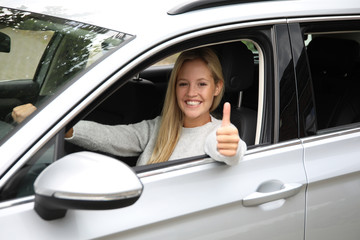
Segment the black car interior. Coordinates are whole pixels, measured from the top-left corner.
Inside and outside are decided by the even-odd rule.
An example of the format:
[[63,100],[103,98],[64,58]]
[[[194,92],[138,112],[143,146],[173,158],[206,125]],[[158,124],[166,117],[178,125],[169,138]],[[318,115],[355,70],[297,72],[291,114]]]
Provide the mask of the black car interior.
[[316,107],[318,122],[318,128],[321,129],[335,127],[360,121],[360,96],[358,91],[360,86],[360,46],[358,42],[354,40],[329,37],[315,37],[309,44],[307,50],[313,82]]

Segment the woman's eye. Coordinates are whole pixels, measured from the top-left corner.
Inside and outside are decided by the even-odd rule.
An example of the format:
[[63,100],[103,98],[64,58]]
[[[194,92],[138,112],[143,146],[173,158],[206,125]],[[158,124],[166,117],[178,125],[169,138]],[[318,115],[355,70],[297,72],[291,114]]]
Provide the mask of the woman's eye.
[[207,83],[203,82],[198,84],[201,86],[207,86]]
[[187,86],[187,83],[183,82],[179,82],[181,83],[178,83],[178,86],[182,87],[183,86]]

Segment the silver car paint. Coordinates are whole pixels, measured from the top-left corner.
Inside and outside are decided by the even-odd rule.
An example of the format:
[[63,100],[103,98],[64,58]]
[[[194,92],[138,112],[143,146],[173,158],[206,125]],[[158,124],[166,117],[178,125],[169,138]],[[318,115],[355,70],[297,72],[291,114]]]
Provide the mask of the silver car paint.
[[[219,239],[245,235],[247,240],[260,235],[273,239],[304,239],[305,205],[305,187],[295,197],[258,207],[246,208],[241,205],[242,198],[255,191],[262,182],[276,179],[284,183],[293,182],[305,184],[306,180],[303,164],[304,157],[309,184],[305,239],[337,239],[347,237],[357,240],[359,233],[350,232],[352,226],[358,224],[359,195],[357,190],[359,183],[357,179],[359,166],[355,151],[359,144],[359,135],[357,131],[340,137],[333,133],[325,139],[304,140],[304,150],[299,143],[265,149],[261,148],[249,151],[243,162],[233,168],[220,166],[216,163],[208,163],[176,170],[154,175],[143,177],[144,191],[141,201],[130,208],[99,212],[70,210],[66,218],[52,222],[46,222],[40,219],[33,210],[32,197],[23,199],[29,202],[0,210],[0,238],[5,240],[9,236],[20,239],[35,235],[37,239],[74,238],[94,238],[107,235],[109,239],[123,236],[131,238],[139,237],[151,239],[172,233],[175,238]],[[127,54],[116,53],[94,68],[29,122],[29,128],[23,128],[0,147],[0,153],[2,157],[0,168],[2,175],[22,155],[20,165],[62,127],[93,98],[111,84],[102,85],[87,101],[83,102],[61,121],[57,123],[62,116],[86,95],[77,91],[80,87],[85,92],[90,92],[109,75],[113,73],[127,62],[129,56],[135,56],[148,47],[145,43],[155,45],[164,37],[170,38],[175,33],[170,31],[147,39],[142,37],[149,33],[137,27],[133,33],[124,20],[109,24],[121,30],[129,29],[130,33],[137,34],[137,39],[122,50]],[[267,3],[256,4],[257,9],[250,6],[226,8],[230,12],[218,22],[205,22],[206,13],[191,14],[190,21],[197,22],[198,28],[227,21],[240,21],[281,16],[286,12],[287,16],[301,16],[341,14],[352,14],[360,12],[360,3],[356,1],[317,1],[314,6],[310,0],[305,4],[301,1],[279,1],[274,5]],[[161,16],[169,22],[168,30],[185,19],[181,16],[177,19],[166,16]],[[20,1],[6,1],[1,5],[20,6]],[[130,64],[108,82],[114,81],[131,67]],[[58,125],[37,142],[40,136],[49,129],[54,123]],[[356,221],[348,222],[341,217],[344,213]],[[337,189],[330,188],[336,180],[341,180]],[[239,14],[238,9],[246,9],[247,14]],[[344,205],[345,199],[353,202],[349,206]],[[53,107],[60,110],[55,115],[52,111]],[[46,116],[48,123],[39,124]],[[191,227],[193,231],[185,232],[186,227]],[[340,228],[339,223],[344,223],[345,228]],[[108,220],[101,227],[102,219]],[[35,133],[27,129],[37,129]],[[82,19],[80,15],[73,19]],[[114,60],[119,65],[113,66]],[[202,217],[207,217],[205,223]],[[155,211],[161,207],[162,211]],[[24,6],[29,3],[23,2]],[[1,182],[7,181],[3,178]]]
[[[69,210],[65,218],[48,222],[44,221],[34,212],[32,203],[20,205],[0,211],[0,226],[7,226],[0,233],[0,237],[12,236],[17,239],[26,236],[34,236],[38,239],[87,239],[108,236],[104,239],[143,239],[166,238],[170,235],[177,239],[217,239],[222,238],[229,239],[250,238],[257,239],[264,235],[269,239],[303,239],[304,217],[305,187],[296,195],[285,200],[281,199],[273,202],[253,207],[243,207],[242,202],[243,197],[255,192],[259,185],[270,180],[277,180],[284,183],[307,183],[302,161],[302,145],[298,142],[292,142],[268,148],[253,150],[248,153],[243,162],[234,167],[212,163],[208,163],[176,170],[140,177],[144,187],[143,195],[133,206],[117,210],[99,211]],[[18,231],[14,232],[11,227],[16,224]],[[31,228],[27,223],[31,221]]]
[[360,157],[360,129],[356,128],[353,130],[343,131],[312,138],[304,140],[304,150],[306,171],[309,183],[307,197],[307,210],[306,239],[312,240],[319,239],[338,239],[342,238],[351,239],[358,239],[360,235],[360,231],[359,227],[360,221],[360,193],[359,189],[360,179]]

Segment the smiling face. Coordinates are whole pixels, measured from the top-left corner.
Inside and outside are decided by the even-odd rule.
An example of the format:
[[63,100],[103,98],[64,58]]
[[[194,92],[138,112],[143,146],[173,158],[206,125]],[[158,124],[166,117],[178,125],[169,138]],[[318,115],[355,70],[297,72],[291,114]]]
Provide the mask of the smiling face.
[[183,127],[198,127],[210,122],[210,109],[212,105],[214,97],[220,94],[222,87],[222,82],[215,84],[215,82],[211,72],[206,63],[200,59],[195,59],[184,62],[178,74],[176,84],[176,96],[178,105],[182,112],[184,117]]

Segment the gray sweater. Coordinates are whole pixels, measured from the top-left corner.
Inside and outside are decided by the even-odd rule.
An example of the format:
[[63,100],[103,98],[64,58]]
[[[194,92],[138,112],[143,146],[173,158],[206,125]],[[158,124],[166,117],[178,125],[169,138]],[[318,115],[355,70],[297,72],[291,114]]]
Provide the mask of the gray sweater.
[[[156,117],[155,119],[143,121],[135,124],[110,126],[88,121],[81,121],[74,126],[73,138],[66,139],[70,142],[93,151],[100,151],[105,152],[119,156],[140,156],[136,165],[146,165],[152,154],[155,144],[158,131],[161,121],[161,117]],[[246,145],[241,139],[239,143],[237,154],[232,157],[226,157],[220,154],[217,150],[216,131],[221,125],[221,121],[212,117],[210,122],[202,126],[193,128],[183,128],[181,134],[180,138],[169,160],[172,160],[206,154],[215,160],[223,162],[229,165],[235,165],[241,160],[246,150]]]

